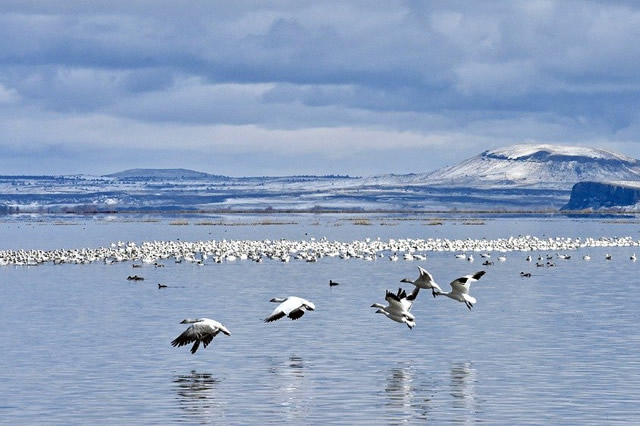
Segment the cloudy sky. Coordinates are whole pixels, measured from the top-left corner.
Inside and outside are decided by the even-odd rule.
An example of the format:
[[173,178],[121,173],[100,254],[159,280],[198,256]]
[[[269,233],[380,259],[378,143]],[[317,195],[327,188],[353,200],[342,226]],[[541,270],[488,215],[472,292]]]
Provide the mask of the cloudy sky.
[[270,1],[78,0],[1,0],[0,5],[0,174],[104,174],[135,167],[184,168],[234,176],[313,174],[366,175],[430,171],[490,149],[516,143],[554,143],[600,147],[640,158],[640,3],[614,0],[360,1],[274,0]]

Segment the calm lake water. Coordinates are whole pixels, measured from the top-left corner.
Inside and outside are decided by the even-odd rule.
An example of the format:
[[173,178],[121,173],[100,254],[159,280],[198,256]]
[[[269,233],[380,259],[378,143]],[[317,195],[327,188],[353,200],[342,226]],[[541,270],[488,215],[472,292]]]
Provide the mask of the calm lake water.
[[[640,424],[640,390],[639,263],[628,260],[637,248],[575,250],[571,260],[555,259],[556,267],[540,268],[525,261],[526,253],[507,253],[507,261],[488,266],[455,259],[453,253],[428,253],[428,260],[390,262],[387,257],[372,262],[325,257],[316,262],[239,261],[201,266],[165,260],[163,269],[150,266],[132,269],[131,262],[117,264],[0,266],[0,422],[10,424],[214,423],[219,424],[273,423],[312,424],[486,423],[517,424]],[[0,221],[0,249],[104,247],[115,241],[312,238],[347,241],[369,238],[501,238],[523,234],[551,237],[640,237],[638,219],[500,218],[296,215],[195,217],[176,219],[7,217]],[[472,312],[459,302],[422,292],[412,308],[417,324],[413,331],[374,312],[371,303],[384,301],[385,289],[397,290],[403,277],[417,278],[417,265],[427,268],[446,291],[453,278],[480,270],[488,273],[471,288],[477,302]],[[218,319],[230,329],[232,336],[218,335],[209,347],[191,355],[188,347],[174,348],[169,343],[186,328],[179,322],[188,316]],[[296,295],[312,300],[317,308],[297,321],[261,322],[274,308],[270,297]],[[143,276],[145,281],[127,281],[133,273]],[[520,278],[520,271],[532,272],[530,278]],[[591,254],[592,261],[582,261],[582,254]],[[341,285],[329,288],[330,278]]]

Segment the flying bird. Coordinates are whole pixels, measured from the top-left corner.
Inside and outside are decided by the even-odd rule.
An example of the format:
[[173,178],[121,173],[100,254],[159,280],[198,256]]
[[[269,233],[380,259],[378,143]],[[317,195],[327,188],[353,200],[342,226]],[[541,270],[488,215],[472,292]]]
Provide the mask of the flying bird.
[[217,321],[206,318],[202,318],[198,319],[184,319],[180,324],[192,324],[186,330],[170,343],[173,347],[179,347],[193,343],[194,343],[191,349],[191,353],[194,355],[202,341],[204,349],[209,345],[215,336],[221,332],[229,336],[232,334],[229,331],[224,325]]
[[401,323],[405,323],[411,330],[415,325],[415,319],[414,315],[410,313],[411,308],[421,288],[416,286],[412,293],[408,295],[406,293],[402,288],[399,288],[397,293],[393,293],[387,290],[386,292],[385,299],[389,305],[385,306],[378,303],[371,304],[371,307],[375,307],[379,309],[375,312],[383,314],[394,321]]
[[476,302],[475,298],[469,295],[470,286],[472,282],[479,280],[486,272],[484,271],[480,271],[473,274],[458,278],[450,283],[451,291],[447,293],[441,292],[437,292],[436,295],[443,295],[455,300],[465,303],[470,311]]
[[294,296],[290,296],[286,298],[273,298],[269,301],[276,303],[280,303],[268,317],[263,322],[272,322],[286,316],[292,320],[296,320],[304,315],[305,310],[314,311],[316,306],[311,302],[302,298]]
[[425,269],[419,266],[418,265],[419,274],[420,274],[418,278],[414,280],[407,278],[402,279],[401,282],[410,283],[420,288],[425,289],[431,289],[433,297],[436,297],[436,292],[442,292],[442,290],[439,286],[434,280],[431,274]]

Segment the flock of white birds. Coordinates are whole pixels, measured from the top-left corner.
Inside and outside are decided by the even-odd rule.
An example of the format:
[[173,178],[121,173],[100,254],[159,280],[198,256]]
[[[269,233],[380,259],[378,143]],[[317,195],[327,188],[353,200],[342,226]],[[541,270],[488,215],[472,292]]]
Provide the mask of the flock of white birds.
[[[140,243],[119,241],[107,247],[71,249],[37,250],[0,250],[0,266],[34,266],[50,262],[55,264],[78,263],[138,261],[152,264],[160,260],[173,258],[178,262],[186,261],[198,263],[249,260],[259,262],[266,258],[288,262],[293,259],[312,262],[326,256],[373,261],[388,255],[390,260],[398,261],[401,253],[404,260],[425,260],[428,252],[488,253],[493,252],[504,253],[497,257],[498,262],[506,260],[506,253],[517,251],[545,251],[550,252],[567,251],[593,247],[639,247],[640,242],[631,237],[593,238],[572,238],[560,237],[539,238],[527,235],[502,239],[448,239],[444,238],[414,239],[368,239],[345,242],[311,238],[307,240],[213,240],[189,242],[185,241],[153,241]],[[473,255],[458,254],[463,258],[472,261]]]
[[[495,259],[500,262],[506,262],[508,252],[556,252],[557,259],[569,259],[571,255],[558,253],[593,247],[635,247],[640,245],[640,241],[627,237],[599,238],[539,238],[526,235],[501,239],[392,239],[385,241],[370,238],[348,242],[330,241],[325,238],[302,240],[214,240],[190,242],[182,241],[153,241],[140,244],[119,241],[107,247],[74,249],[36,250],[0,250],[0,266],[35,266],[47,263],[60,264],[80,264],[96,262],[112,263],[131,261],[134,267],[149,264],[165,266],[158,261],[172,258],[177,262],[191,262],[199,265],[246,260],[260,262],[264,259],[287,262],[292,260],[314,262],[325,256],[373,261],[387,257],[390,261],[407,260],[426,260],[428,252],[456,252],[455,257],[470,262],[476,261],[472,253],[477,253],[483,260],[483,265],[492,265],[491,252],[497,252]],[[419,276],[415,279],[404,278],[401,282],[413,284],[416,288],[409,294],[401,288],[395,293],[388,290],[385,295],[386,305],[374,303],[377,312],[394,321],[405,324],[410,328],[415,327],[415,317],[410,311],[420,289],[431,289],[433,297],[444,296],[463,303],[471,310],[477,300],[469,294],[471,284],[484,276],[485,270],[455,279],[450,284],[451,290],[445,293],[426,269],[419,267]],[[195,354],[201,343],[205,348],[218,333],[231,334],[223,324],[210,318],[184,319],[182,323],[191,325],[171,343],[174,347],[194,343],[191,352]],[[270,322],[286,317],[294,320],[300,318],[307,311],[315,310],[314,303],[299,297],[291,296],[286,298],[275,298],[270,301],[279,304],[264,321]],[[552,255],[539,256],[535,266],[554,266]],[[589,261],[591,257],[585,254],[582,260]],[[611,260],[612,256],[606,253],[605,260]],[[525,260],[533,262],[532,256],[528,255]],[[521,276],[528,277],[530,273],[521,272]],[[330,287],[339,284],[330,280]],[[636,261],[635,252],[629,259]],[[128,279],[143,279],[136,275]],[[158,288],[167,287],[159,283]]]
[[[410,311],[421,289],[432,289],[433,298],[442,295],[464,303],[471,310],[476,299],[469,295],[471,283],[478,280],[484,275],[486,271],[481,271],[455,279],[450,283],[451,291],[443,292],[441,287],[435,282],[431,274],[425,269],[419,266],[419,277],[414,280],[407,278],[402,279],[401,282],[411,283],[416,287],[409,295],[400,287],[396,293],[387,290],[385,297],[387,305],[376,303],[370,306],[377,308],[376,312],[384,315],[388,318],[399,323],[405,323],[411,330],[415,325],[415,317]],[[199,319],[184,319],[181,324],[192,324],[175,339],[170,344],[175,347],[193,344],[190,352],[194,355],[202,342],[204,349],[221,332],[229,336],[232,334],[221,322],[207,318]],[[297,296],[290,296],[286,298],[274,298],[269,301],[279,304],[264,321],[268,323],[285,317],[296,320],[302,317],[306,311],[316,310],[313,302]],[[330,280],[329,285],[334,286],[340,284]]]

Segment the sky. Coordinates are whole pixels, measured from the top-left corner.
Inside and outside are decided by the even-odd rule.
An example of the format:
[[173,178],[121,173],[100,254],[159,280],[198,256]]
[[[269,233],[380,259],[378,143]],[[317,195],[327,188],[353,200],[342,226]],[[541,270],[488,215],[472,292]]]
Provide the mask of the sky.
[[492,149],[518,143],[546,143],[597,147],[640,158],[640,2],[616,0],[341,1],[107,0],[0,0],[0,175],[27,174],[107,174],[131,168],[184,168],[230,176],[276,176],[305,174],[367,176],[390,173],[421,173],[435,170]]

